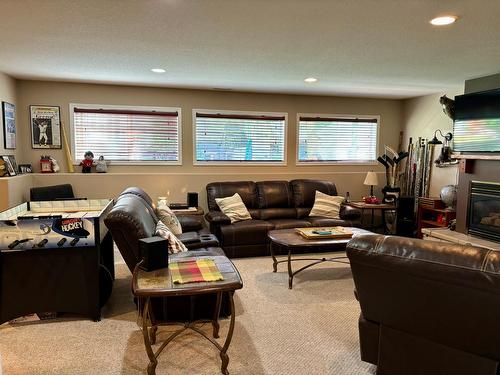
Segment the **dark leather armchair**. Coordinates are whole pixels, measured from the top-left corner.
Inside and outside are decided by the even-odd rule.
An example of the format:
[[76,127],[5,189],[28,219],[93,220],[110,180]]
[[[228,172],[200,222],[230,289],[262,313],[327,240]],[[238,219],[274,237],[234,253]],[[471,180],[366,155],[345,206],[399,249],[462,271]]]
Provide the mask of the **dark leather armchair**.
[[412,375],[425,374],[482,375],[498,375],[500,370],[500,252],[475,247],[399,237],[374,235],[356,237],[347,245],[347,254],[350,260],[357,295],[361,308],[359,327],[361,360],[377,365],[377,374]]

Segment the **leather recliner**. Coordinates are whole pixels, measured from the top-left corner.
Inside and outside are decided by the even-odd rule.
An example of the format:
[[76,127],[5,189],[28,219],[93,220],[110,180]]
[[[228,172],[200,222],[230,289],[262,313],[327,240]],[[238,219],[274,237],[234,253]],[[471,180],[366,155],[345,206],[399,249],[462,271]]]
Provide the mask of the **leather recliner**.
[[[258,182],[248,181],[226,182],[216,182],[208,184],[206,188],[209,212],[205,216],[210,226],[210,231],[217,236],[225,253],[230,257],[260,256],[268,254],[268,246],[269,242],[267,234],[270,230],[302,227],[337,226],[360,226],[360,214],[359,210],[343,205],[340,212],[340,219],[335,219],[323,217],[312,217],[308,216],[314,204],[316,191],[331,195],[337,195],[337,190],[335,184],[329,181],[302,179],[289,181],[262,181]],[[242,221],[231,224],[230,219],[220,211],[215,199],[230,196],[236,193],[240,195],[252,218],[251,220]]]
[[[155,212],[154,204],[150,196],[140,188],[132,187],[122,192],[116,201],[114,206],[104,221],[125,262],[132,273],[141,258],[139,248],[139,239],[150,237],[154,235],[158,218]],[[156,319],[163,321],[183,321],[201,319],[212,319],[216,299],[214,295],[209,294],[191,297],[179,297],[155,298],[151,301]],[[191,215],[177,215],[184,232],[178,236],[188,249],[215,255],[223,254],[215,237],[208,230],[199,219]],[[221,307],[221,315],[225,316],[229,315],[229,306],[225,295]]]
[[359,329],[361,360],[377,365],[377,374],[397,375],[438,374],[469,375],[498,375],[500,370],[500,252],[470,246],[379,235],[357,236],[348,243],[347,250],[355,285],[355,292],[361,307]]

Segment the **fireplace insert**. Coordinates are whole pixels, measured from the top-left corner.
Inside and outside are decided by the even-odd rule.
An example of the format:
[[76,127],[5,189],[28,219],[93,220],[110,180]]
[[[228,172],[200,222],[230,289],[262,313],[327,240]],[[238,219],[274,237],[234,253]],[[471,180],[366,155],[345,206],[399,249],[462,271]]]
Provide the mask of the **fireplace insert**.
[[498,242],[500,242],[500,183],[472,181],[471,184],[468,214],[468,231],[470,235],[478,236]]

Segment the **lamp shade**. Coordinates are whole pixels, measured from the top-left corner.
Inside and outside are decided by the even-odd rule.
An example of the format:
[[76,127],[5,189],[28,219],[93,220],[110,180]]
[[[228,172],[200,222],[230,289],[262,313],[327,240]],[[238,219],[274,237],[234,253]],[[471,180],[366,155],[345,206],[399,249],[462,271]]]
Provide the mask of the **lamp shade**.
[[364,185],[378,186],[378,178],[376,173],[372,171],[368,171],[364,181]]

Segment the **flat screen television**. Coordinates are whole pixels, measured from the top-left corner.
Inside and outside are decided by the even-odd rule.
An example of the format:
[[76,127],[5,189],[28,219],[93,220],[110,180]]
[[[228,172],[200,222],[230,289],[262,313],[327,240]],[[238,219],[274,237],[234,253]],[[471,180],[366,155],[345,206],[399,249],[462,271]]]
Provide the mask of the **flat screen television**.
[[455,97],[455,115],[453,135],[453,150],[459,152],[500,152],[500,89],[493,90],[470,94],[461,95]]

